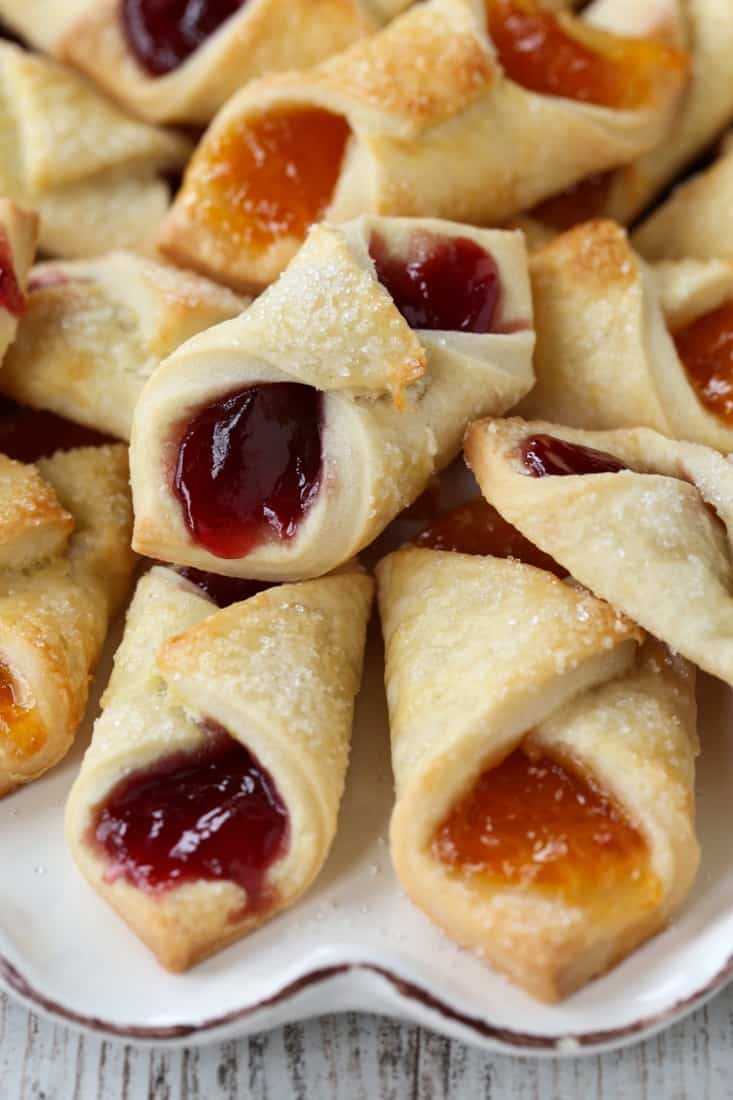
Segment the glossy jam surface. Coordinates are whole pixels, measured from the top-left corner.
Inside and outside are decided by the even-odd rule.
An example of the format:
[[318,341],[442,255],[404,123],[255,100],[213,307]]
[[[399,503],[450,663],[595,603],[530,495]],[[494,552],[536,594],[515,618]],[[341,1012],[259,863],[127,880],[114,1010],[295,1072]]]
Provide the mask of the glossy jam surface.
[[129,48],[142,68],[151,76],[160,76],[174,70],[196,51],[227,19],[242,7],[246,0],[121,0],[121,22]]
[[312,107],[274,111],[257,117],[235,122],[203,146],[200,157],[194,159],[184,187],[187,207],[192,218],[204,222],[211,231],[245,247],[262,249],[284,238],[304,239],[308,226],[321,219],[330,202],[337,182],[350,129],[343,117],[319,108]]
[[210,743],[197,754],[178,753],[123,778],[96,810],[92,825],[92,834],[110,862],[106,876],[109,882],[121,877],[142,890],[156,892],[197,881],[225,880],[241,886],[247,893],[246,912],[267,908],[273,899],[265,881],[269,867],[286,852],[288,844],[288,813],[271,777],[246,748],[218,727],[212,727]]
[[18,461],[33,462],[50,455],[59,450],[69,450],[77,447],[107,444],[115,441],[99,432],[74,423],[52,413],[18,406],[9,399],[0,398],[0,452]]
[[415,545],[432,549],[477,555],[510,558],[550,571],[561,577],[567,576],[567,572],[548,555],[535,546],[497,512],[495,508],[482,498],[477,499],[441,516],[427,526],[415,539]]
[[191,567],[178,567],[177,572],[199,588],[214,601],[220,609],[248,599],[271,586],[264,582],[241,578],[223,576]]
[[609,453],[589,447],[569,442],[547,434],[536,434],[525,439],[521,446],[521,457],[530,474],[536,477],[614,473],[629,469],[626,465]]
[[641,107],[653,100],[657,84],[671,72],[684,72],[688,61],[684,54],[660,43],[646,39],[621,38],[592,28],[546,10],[535,0],[487,0],[489,32],[496,48],[502,68],[511,80],[534,92],[576,100],[614,109],[633,109]]
[[733,300],[700,317],[684,328],[674,333],[675,344],[689,380],[705,408],[727,424],[733,426]]
[[16,318],[20,318],[24,314],[26,304],[25,297],[17,281],[14,270],[10,243],[4,230],[0,225],[0,308],[4,309]]
[[592,219],[602,214],[609,195],[612,177],[612,173],[600,173],[585,178],[562,192],[547,199],[533,208],[530,215],[556,231],[564,231],[578,224]]
[[369,250],[375,265],[378,278],[409,325],[415,329],[459,331],[486,333],[494,331],[501,291],[498,268],[491,255],[469,238],[449,238],[426,232],[413,234],[407,251],[396,254],[391,252],[385,240],[376,232],[371,235]]
[[471,880],[471,885],[530,887],[572,905],[620,904],[640,896],[653,905],[658,897],[658,883],[650,873],[646,841],[606,793],[594,783],[546,756],[532,758],[520,748],[511,753],[501,764],[485,772],[435,832],[433,854],[452,869]]
[[297,383],[266,383],[234,392],[204,407],[184,428],[173,475],[173,489],[182,505],[185,522],[195,541],[219,558],[241,558],[269,535],[282,540],[293,537],[319,490],[322,466],[321,438],[322,396],[316,389]]
[[47,734],[37,709],[33,703],[21,703],[19,694],[9,670],[0,662],[0,746],[9,750],[12,756],[21,760],[28,759],[45,746]]

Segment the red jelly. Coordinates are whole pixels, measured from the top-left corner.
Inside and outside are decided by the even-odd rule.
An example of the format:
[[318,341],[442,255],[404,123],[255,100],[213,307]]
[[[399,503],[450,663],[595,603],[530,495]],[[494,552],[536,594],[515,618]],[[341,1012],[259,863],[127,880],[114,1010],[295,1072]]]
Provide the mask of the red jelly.
[[567,571],[527,539],[483,498],[478,498],[439,517],[424,529],[414,541],[417,546],[466,554],[514,559],[549,571],[562,578],[567,577]]
[[210,726],[211,740],[199,753],[176,753],[119,781],[96,811],[92,826],[93,837],[109,859],[108,882],[121,877],[146,892],[158,892],[196,881],[225,880],[239,885],[247,893],[246,913],[266,910],[276,900],[265,882],[268,868],[288,851],[289,827],[287,810],[270,775],[245,747],[219,727]]
[[629,469],[625,464],[609,453],[585,446],[574,444],[547,434],[536,434],[525,439],[521,447],[521,457],[533,477],[613,473]]
[[497,265],[489,253],[468,238],[448,238],[425,232],[413,234],[407,252],[392,253],[384,239],[377,233],[372,234],[369,247],[378,278],[411,328],[418,329],[488,333],[494,331],[500,300],[501,287]]
[[563,191],[546,199],[534,207],[531,212],[532,217],[560,232],[602,215],[610,194],[612,179],[612,172],[606,172],[586,177]]
[[270,587],[268,583],[248,579],[224,576],[190,567],[178,567],[177,572],[203,591],[220,609],[248,599],[252,596]]
[[6,310],[16,318],[20,318],[25,310],[25,297],[17,281],[14,270],[10,243],[4,230],[0,226],[0,307]]
[[173,490],[181,502],[186,524],[195,541],[220,558],[241,558],[269,534],[284,540],[293,537],[318,491],[322,472],[321,428],[323,395],[311,387],[297,383],[266,383],[245,388],[214,401],[199,411],[184,429],[173,474]]
[[66,451],[78,447],[108,444],[116,441],[107,436],[49,412],[20,407],[8,399],[0,398],[0,452],[13,459],[24,462],[34,462],[59,450]]
[[174,70],[190,56],[232,15],[244,4],[247,0],[121,0],[121,20],[128,46],[143,69],[152,76],[161,76]]

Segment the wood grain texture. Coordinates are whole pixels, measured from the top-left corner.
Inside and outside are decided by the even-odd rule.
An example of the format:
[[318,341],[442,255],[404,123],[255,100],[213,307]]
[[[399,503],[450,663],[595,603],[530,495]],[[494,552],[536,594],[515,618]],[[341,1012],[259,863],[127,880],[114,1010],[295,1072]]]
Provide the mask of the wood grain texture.
[[655,1038],[621,1051],[584,1059],[539,1061],[484,1054],[419,1028],[359,1013],[324,1017],[239,1041],[183,1050],[143,1049],[91,1039],[34,1016],[0,994],[0,1100],[337,1100],[588,1100],[733,1100],[733,989],[732,985],[710,1004]]

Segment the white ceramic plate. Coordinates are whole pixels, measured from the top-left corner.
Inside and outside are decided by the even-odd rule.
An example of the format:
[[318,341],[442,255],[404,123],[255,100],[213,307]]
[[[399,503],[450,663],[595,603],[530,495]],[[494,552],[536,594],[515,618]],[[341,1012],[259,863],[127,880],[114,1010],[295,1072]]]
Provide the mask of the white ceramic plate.
[[[166,974],[113,912],[82,882],[64,846],[63,805],[89,735],[90,721],[67,760],[46,778],[0,802],[0,982],[34,1008],[76,1025],[126,1039],[195,1043],[242,1035],[317,1014],[358,1008],[405,1018],[473,1044],[509,1052],[574,1054],[622,1045],[661,1028],[695,1008],[733,976],[733,864],[730,859],[730,837],[733,826],[733,738],[729,734],[733,709],[730,689],[701,676],[699,689],[702,753],[698,770],[698,822],[703,858],[696,888],[672,926],[610,973],[558,1006],[541,1006],[449,942],[402,896],[391,869],[386,840],[392,793],[379,633],[373,628],[355,726],[351,764],[336,843],[318,881],[301,903],[256,933],[180,977]],[[106,680],[117,632],[96,680]]]

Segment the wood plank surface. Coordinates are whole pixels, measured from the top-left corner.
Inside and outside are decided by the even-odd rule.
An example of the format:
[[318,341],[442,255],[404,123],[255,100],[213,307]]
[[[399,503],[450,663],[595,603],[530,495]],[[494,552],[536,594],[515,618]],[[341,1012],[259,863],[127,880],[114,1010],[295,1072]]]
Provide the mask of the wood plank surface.
[[235,1042],[181,1050],[135,1048],[89,1038],[29,1014],[21,1006],[0,995],[0,1100],[253,1100],[500,1100],[733,1100],[733,989],[732,985],[706,1007],[651,1040],[617,1052],[582,1059],[541,1061],[484,1054],[426,1031],[379,1017],[356,1014],[324,1017]]

